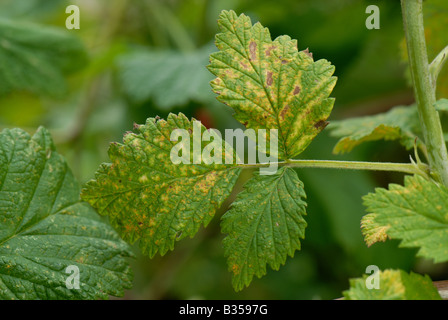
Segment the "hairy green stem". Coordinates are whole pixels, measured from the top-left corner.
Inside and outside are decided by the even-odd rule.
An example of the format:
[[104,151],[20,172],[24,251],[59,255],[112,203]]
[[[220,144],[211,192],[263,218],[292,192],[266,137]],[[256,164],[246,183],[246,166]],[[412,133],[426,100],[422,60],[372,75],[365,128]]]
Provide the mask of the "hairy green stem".
[[419,116],[425,142],[428,152],[428,158],[431,172],[437,176],[444,185],[448,187],[448,154],[438,113],[435,109],[436,98],[429,68],[424,31],[422,5],[422,0],[401,0],[403,19],[409,58],[410,69],[414,85],[414,91],[418,109]]
[[299,168],[323,168],[336,169],[359,170],[384,171],[399,172],[410,174],[417,174],[426,176],[428,168],[423,164],[401,163],[377,162],[344,161],[328,160],[289,160],[284,162],[270,163],[246,164],[239,166],[248,168],[259,167],[268,167],[273,165],[284,166]]

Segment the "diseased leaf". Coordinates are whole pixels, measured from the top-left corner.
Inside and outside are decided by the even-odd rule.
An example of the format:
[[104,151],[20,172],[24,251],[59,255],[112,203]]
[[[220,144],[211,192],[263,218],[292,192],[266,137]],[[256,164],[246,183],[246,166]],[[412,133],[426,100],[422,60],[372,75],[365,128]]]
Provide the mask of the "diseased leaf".
[[252,26],[250,18],[244,15],[237,16],[234,11],[223,11],[218,22],[221,32],[216,37],[216,46],[221,51],[211,54],[209,69],[217,78],[211,82],[213,91],[218,94],[218,100],[235,109],[235,118],[248,128],[259,129],[278,129],[279,149],[279,159],[292,159],[304,150],[319,132],[325,128],[335,100],[329,97],[337,79],[332,76],[335,68],[326,60],[313,61],[312,54],[307,50],[298,52],[297,41],[283,35],[272,41],[269,30],[258,23]]
[[[191,164],[174,164],[170,157],[171,150],[176,145],[181,143],[193,146],[193,141],[202,138],[194,133],[202,134],[206,131],[205,127],[195,120],[190,121],[182,114],[177,115],[169,114],[167,121],[148,118],[146,125],[136,126],[137,133],[127,133],[124,138],[124,144],[112,143],[109,150],[110,163],[102,164],[96,174],[95,180],[89,181],[82,193],[82,198],[87,201],[103,215],[108,215],[112,224],[120,233],[125,240],[132,243],[139,239],[142,250],[152,258],[158,251],[162,256],[169,250],[173,250],[175,241],[196,234],[202,224],[206,226],[222,203],[229,195],[241,170],[233,164],[193,164],[193,156],[198,152],[191,152],[189,159]],[[176,142],[170,140],[171,133],[177,129],[185,129],[189,134],[189,140]],[[226,152],[225,142],[217,138],[217,144],[222,144],[223,159],[233,156]],[[202,151],[210,143],[198,141]]]
[[376,215],[375,213],[371,213],[364,216],[361,221],[361,226],[363,235],[366,243],[369,248],[373,244],[377,242],[385,242],[388,238],[386,231],[390,226],[384,226],[380,225],[375,222]]
[[284,264],[288,255],[292,257],[295,251],[301,249],[300,239],[304,238],[306,223],[304,219],[306,203],[302,199],[306,197],[302,183],[293,169],[284,167],[273,175],[261,175],[257,172],[246,184],[244,190],[237,197],[231,208],[222,218],[222,232],[228,234],[224,240],[225,254],[228,258],[229,269],[233,272],[233,287],[238,291],[249,285],[254,276],[261,277],[266,274],[266,265],[270,265],[272,269],[277,270]]
[[371,288],[370,290],[367,286],[367,282],[370,284],[371,279],[366,279],[370,276],[364,275],[362,278],[350,279],[350,289],[344,292],[344,297],[348,300],[442,300],[437,290],[433,285],[431,280],[428,275],[423,276],[412,272],[409,274],[401,270],[389,270],[380,271],[378,275],[372,275],[373,277],[378,276],[380,283],[379,289]]
[[333,152],[337,154],[349,152],[355,147],[367,141],[388,140],[398,140],[407,149],[413,148],[416,135],[413,133],[419,131],[418,115],[416,105],[410,106],[401,106],[395,107],[387,112],[371,116],[359,117],[338,121],[332,121],[329,127],[331,131],[331,135],[335,137],[340,137],[340,139],[334,147]]
[[178,106],[182,106],[191,101],[201,102],[207,104],[215,99],[213,94],[209,89],[209,83],[211,79],[211,75],[207,71],[205,67],[212,48],[208,46],[193,52],[185,54],[173,51],[144,51],[136,52],[120,57],[118,62],[119,72],[119,77],[126,93],[136,102],[142,102],[153,98],[155,106],[163,110],[168,110]]
[[64,74],[78,70],[87,63],[86,53],[80,40],[69,33],[58,29],[0,18],[0,94],[15,90],[26,90],[34,93],[51,94],[55,95],[63,93],[66,88]]
[[[408,106],[397,106],[386,112],[370,116],[358,117],[337,121],[332,121],[329,127],[332,136],[340,138],[333,150],[334,153],[339,154],[349,152],[355,147],[367,141],[388,140],[397,140],[408,150],[414,147],[415,138],[419,138],[417,144],[423,144],[417,108],[415,104]],[[439,112],[444,112],[448,111],[448,100],[442,99],[437,102],[436,107]]]
[[375,242],[372,236],[371,229],[384,228],[384,232],[392,239],[401,239],[401,247],[419,247],[418,255],[423,257],[432,259],[436,262],[448,261],[448,211],[448,188],[440,186],[419,176],[406,176],[404,186],[390,184],[388,189],[377,188],[374,193],[369,194],[364,197],[364,203],[370,215],[363,220],[364,235],[367,235],[366,241],[370,244]]
[[[123,289],[131,288],[132,276],[130,268],[125,258],[133,255],[130,248],[111,227],[104,223],[88,204],[79,200],[80,189],[65,161],[56,151],[49,133],[41,127],[32,138],[21,129],[5,130],[0,133],[0,299],[87,299],[106,298],[110,295],[119,296],[123,295]],[[71,273],[66,273],[66,268],[72,265],[79,268],[80,288],[68,289],[65,282]]]

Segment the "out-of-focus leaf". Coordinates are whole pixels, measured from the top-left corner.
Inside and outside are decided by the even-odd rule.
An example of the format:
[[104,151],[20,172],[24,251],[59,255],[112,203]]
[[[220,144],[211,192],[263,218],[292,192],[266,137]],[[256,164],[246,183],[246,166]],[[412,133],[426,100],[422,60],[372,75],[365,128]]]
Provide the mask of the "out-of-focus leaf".
[[[355,147],[367,141],[386,140],[397,140],[407,149],[412,149],[416,138],[421,136],[421,131],[417,108],[416,104],[409,106],[397,106],[386,112],[376,115],[352,118],[338,121],[333,121],[329,127],[332,136],[340,138],[332,151],[337,154],[349,152]],[[448,99],[440,99],[435,106],[439,112],[444,112],[448,111]],[[422,143],[421,137],[416,143]]]
[[11,19],[12,18],[22,17],[27,19],[27,20],[31,17],[41,17],[46,14],[53,12],[57,9],[61,9],[61,12],[65,13],[65,7],[69,4],[67,0],[29,0],[25,1],[9,0],[2,0],[0,4],[0,17],[3,17]]
[[[384,239],[384,233],[392,239],[401,239],[401,247],[419,247],[418,255],[439,262],[448,261],[448,210],[448,188],[440,186],[419,176],[406,176],[404,186],[393,184],[389,185],[389,189],[377,188],[374,193],[370,193],[363,198],[367,210],[370,214],[364,217],[363,222],[364,233],[367,237],[366,241],[371,244],[376,241]],[[379,228],[383,228],[381,236],[375,238],[373,231]]]
[[[20,129],[5,130],[0,133],[0,299],[87,299],[106,298],[110,295],[121,296],[124,289],[131,288],[132,276],[130,268],[125,258],[133,255],[129,247],[109,225],[105,224],[88,204],[79,200],[80,189],[65,161],[56,151],[48,131],[41,129],[32,137]],[[67,288],[66,281],[73,271],[65,272],[70,265],[79,268],[80,287],[71,289]]]
[[433,285],[431,280],[428,275],[423,276],[412,272],[409,274],[401,270],[388,270],[380,271],[379,274],[369,276],[373,277],[377,276],[379,280],[379,288],[367,288],[367,282],[370,286],[372,280],[368,279],[369,275],[364,275],[362,278],[350,279],[350,289],[344,292],[344,297],[348,300],[442,300],[437,290]]
[[[423,8],[424,12],[425,31],[428,56],[430,62],[437,56],[442,49],[448,45],[448,35],[445,27],[448,23],[448,2],[443,0],[429,0],[424,2]],[[439,98],[448,97],[448,69],[446,65],[441,71],[438,77],[437,84],[437,94]]]
[[189,53],[184,53],[173,51],[139,51],[122,56],[117,62],[119,70],[119,79],[126,94],[135,102],[143,102],[149,99],[153,99],[155,106],[163,110],[169,110],[178,106],[183,106],[191,101],[207,104],[216,100],[212,92],[211,92],[209,83],[212,78],[206,68],[209,55],[212,51],[212,46],[207,46],[199,50]]
[[335,154],[349,152],[355,147],[364,142],[380,140],[397,140],[409,150],[413,147],[416,135],[413,133],[419,130],[418,114],[416,106],[397,106],[387,112],[371,116],[359,117],[338,121],[332,121],[330,127],[332,136],[340,138],[333,150]]
[[[182,144],[189,147],[198,136],[206,131],[205,127],[195,120],[190,121],[182,114],[177,115],[169,114],[167,121],[149,118],[145,125],[136,126],[137,133],[127,133],[124,138],[124,144],[112,143],[109,150],[110,163],[103,163],[96,173],[95,179],[88,182],[82,193],[82,198],[87,201],[102,214],[108,215],[113,226],[117,228],[124,239],[132,243],[139,239],[142,251],[152,257],[158,252],[162,255],[174,248],[174,243],[188,236],[193,237],[202,225],[206,226],[225,199],[229,196],[241,170],[233,164],[194,164],[191,158],[189,163],[174,164],[170,156],[173,147]],[[189,132],[189,141],[174,142],[170,140],[171,133],[178,128]],[[212,143],[223,143],[223,163],[225,158],[231,156],[225,147],[225,141],[218,141]],[[209,144],[203,141],[199,143],[202,151]],[[191,157],[195,156],[192,150]]]
[[269,30],[258,23],[252,26],[250,18],[242,14],[238,17],[234,11],[223,11],[218,22],[221,32],[216,37],[216,46],[221,51],[211,54],[209,69],[217,78],[211,82],[214,91],[218,96],[218,100],[235,109],[235,118],[248,128],[259,129],[278,129],[279,149],[278,157],[282,159],[290,159],[300,154],[326,125],[335,100],[329,97],[337,79],[332,76],[335,68],[326,60],[313,61],[312,54],[307,51],[298,52],[297,41],[287,36],[281,36],[272,41]]
[[77,37],[65,31],[50,27],[23,22],[4,19],[0,19],[0,94],[13,90],[24,90],[36,93],[59,95],[66,90],[64,75],[70,72],[77,71],[86,64],[87,58],[83,45]]

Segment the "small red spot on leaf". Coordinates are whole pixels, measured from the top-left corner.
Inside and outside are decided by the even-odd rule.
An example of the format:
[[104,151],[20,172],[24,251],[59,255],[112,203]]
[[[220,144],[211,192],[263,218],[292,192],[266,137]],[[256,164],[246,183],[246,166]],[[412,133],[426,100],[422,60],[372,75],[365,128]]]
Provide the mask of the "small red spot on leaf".
[[301,88],[299,86],[295,86],[293,93],[295,95],[299,94],[301,90]]

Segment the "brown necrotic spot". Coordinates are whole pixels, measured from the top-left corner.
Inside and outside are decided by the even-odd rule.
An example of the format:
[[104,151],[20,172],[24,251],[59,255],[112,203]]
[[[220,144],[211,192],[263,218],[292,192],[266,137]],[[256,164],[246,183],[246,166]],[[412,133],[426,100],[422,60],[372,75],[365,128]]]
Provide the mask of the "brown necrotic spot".
[[257,46],[256,42],[252,41],[251,41],[249,45],[250,58],[251,60],[255,60],[256,58],[256,52]]
[[321,120],[319,121],[318,122],[314,124],[314,127],[319,130],[322,130],[330,123],[324,120]]
[[267,72],[267,77],[266,82],[267,86],[271,86],[273,82],[273,77],[272,79],[273,73],[270,71]]
[[309,51],[309,48],[306,49],[302,51],[302,52],[309,56],[311,58],[313,58],[313,54]]
[[286,105],[283,109],[280,114],[281,119],[284,120],[285,118],[286,113],[289,111],[290,107],[289,105]]
[[295,95],[299,94],[301,90],[299,86],[295,86],[293,93]]
[[277,48],[277,47],[272,45],[272,46],[269,47],[265,52],[265,53],[268,58],[271,54],[271,51]]
[[248,70],[249,68],[248,64],[244,63],[245,62],[240,62],[240,64],[244,69]]

